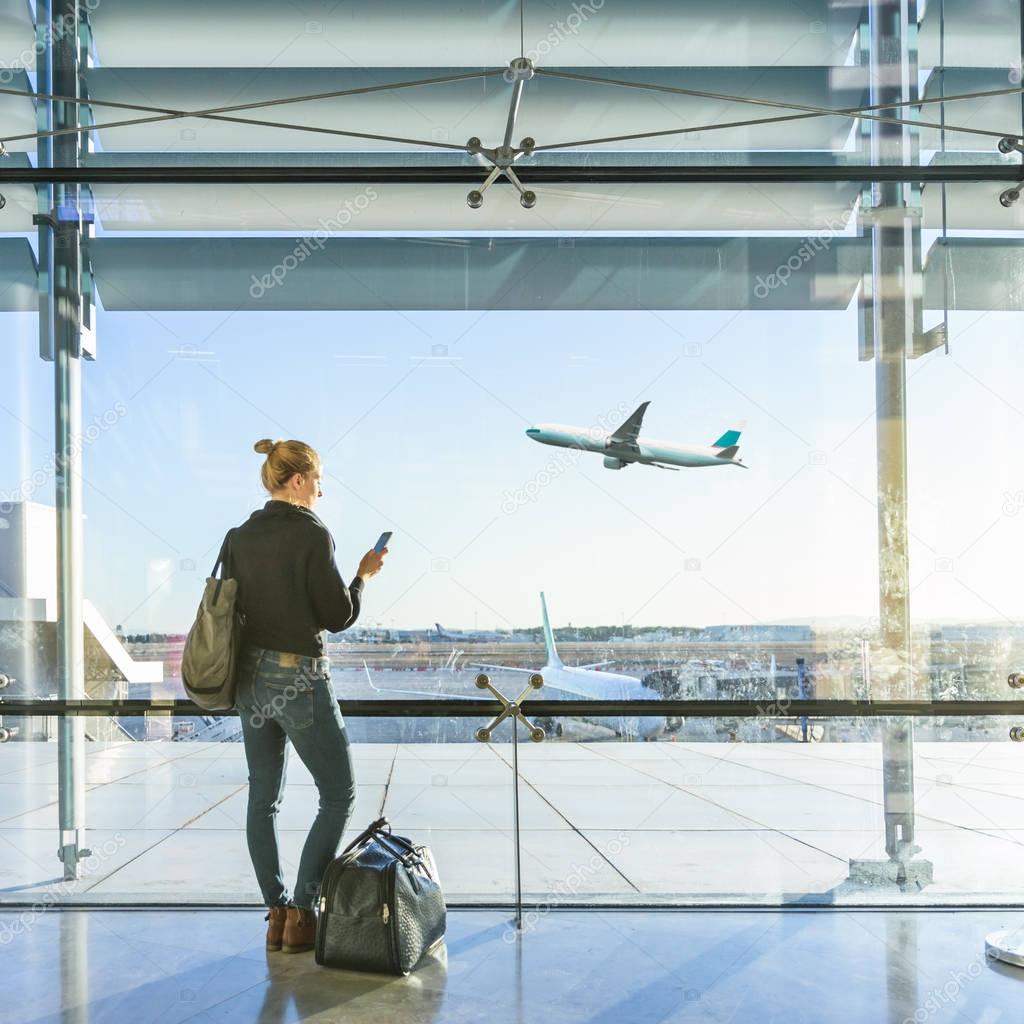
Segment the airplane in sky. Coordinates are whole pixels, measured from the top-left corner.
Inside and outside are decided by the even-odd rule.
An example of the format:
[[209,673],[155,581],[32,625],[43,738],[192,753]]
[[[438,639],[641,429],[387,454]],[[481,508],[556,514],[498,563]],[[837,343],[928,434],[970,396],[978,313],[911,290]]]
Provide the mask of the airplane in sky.
[[[540,670],[485,663],[465,662],[464,666],[498,672],[531,675],[539,671],[544,681],[544,689],[536,692],[543,695],[549,687],[583,699],[600,700],[660,700],[660,694],[635,677],[596,670],[610,661],[600,662],[579,666],[565,666],[558,655],[549,621],[545,598],[541,592],[543,628],[546,651],[546,664]],[[580,721],[564,724],[556,719],[553,730],[556,735],[574,739],[609,739],[614,738],[654,740],[660,735],[678,727],[679,720],[674,718],[671,730],[666,715],[603,717],[594,722],[587,722],[581,708]],[[434,691],[391,689],[384,690],[374,685],[369,669],[364,660],[364,668],[370,687],[376,692],[383,694],[401,693],[409,695],[474,700],[481,698]],[[525,702],[527,715],[530,706]]]
[[686,445],[638,436],[649,403],[645,401],[618,427],[610,432],[598,429],[558,424],[542,424],[528,428],[525,434],[540,443],[561,447],[578,449],[603,455],[605,468],[619,470],[635,463],[676,471],[681,467],[698,467],[730,465],[748,468],[737,455],[741,431],[738,427],[727,430],[711,445],[700,446]]

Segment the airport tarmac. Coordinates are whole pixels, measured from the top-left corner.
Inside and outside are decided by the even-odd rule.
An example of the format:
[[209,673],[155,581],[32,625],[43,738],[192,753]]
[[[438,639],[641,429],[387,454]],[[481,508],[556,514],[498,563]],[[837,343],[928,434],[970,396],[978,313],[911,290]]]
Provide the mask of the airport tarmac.
[[[522,884],[528,902],[826,904],[855,905],[890,902],[963,904],[1020,901],[1019,863],[1024,841],[1024,750],[1010,742],[917,743],[914,770],[918,856],[933,863],[934,882],[917,891],[870,887],[848,882],[850,859],[884,858],[881,749],[878,743],[559,743],[519,744]],[[241,743],[153,742],[89,743],[86,758],[86,838],[92,854],[79,881],[62,882],[57,857],[57,746],[51,742],[12,742],[0,745],[0,840],[8,854],[0,859],[0,902],[165,903],[259,903],[244,836],[248,775]],[[353,743],[359,799],[344,842],[382,813],[397,831],[433,848],[447,897],[456,904],[508,903],[514,891],[513,778],[509,743]],[[291,882],[317,799],[309,774],[292,751],[279,827],[283,865]]]

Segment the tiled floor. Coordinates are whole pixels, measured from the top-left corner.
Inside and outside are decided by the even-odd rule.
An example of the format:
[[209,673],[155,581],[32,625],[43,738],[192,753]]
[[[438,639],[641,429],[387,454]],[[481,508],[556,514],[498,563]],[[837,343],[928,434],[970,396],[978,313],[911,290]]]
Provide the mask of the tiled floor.
[[[849,859],[884,857],[881,756],[878,744],[552,743],[519,745],[523,890],[533,899],[563,900],[775,903],[807,899],[847,905],[915,895],[867,890],[848,883]],[[259,900],[244,838],[248,772],[240,744],[155,742],[87,745],[85,834],[93,853],[77,881],[63,882],[57,857],[56,743],[0,743],[0,902],[177,902],[255,904]],[[432,846],[448,899],[462,905],[508,901],[514,889],[511,747],[501,744],[365,744],[353,745],[359,793],[348,838],[383,812],[397,831]],[[934,883],[915,897],[924,903],[1014,903],[1024,894],[1019,867],[1024,846],[1024,750],[1008,743],[917,743],[915,764],[917,841],[934,867]],[[285,872],[293,881],[302,844],[316,808],[316,789],[300,760],[292,753],[279,825]]]
[[470,909],[449,911],[446,946],[406,979],[318,968],[312,954],[267,953],[263,947],[265,925],[260,910],[54,910],[0,912],[0,942],[4,975],[0,1022],[110,1024],[259,1024],[293,1022],[503,1024],[674,1022],[824,1024],[1014,1024],[1021,1019],[1024,970],[987,959],[984,936],[996,928],[1024,926],[1024,914],[1002,911],[725,910],[715,911],[554,911],[527,918],[518,935],[508,913]]

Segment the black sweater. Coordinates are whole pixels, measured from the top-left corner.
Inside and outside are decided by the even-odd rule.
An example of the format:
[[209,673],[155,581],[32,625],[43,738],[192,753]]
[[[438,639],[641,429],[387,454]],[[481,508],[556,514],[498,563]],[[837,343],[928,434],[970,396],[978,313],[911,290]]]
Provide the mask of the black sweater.
[[315,657],[324,655],[324,629],[335,633],[352,625],[359,615],[363,581],[358,576],[347,586],[336,565],[334,540],[325,524],[310,509],[271,499],[230,534],[230,573],[239,583],[238,604],[245,617],[243,644]]

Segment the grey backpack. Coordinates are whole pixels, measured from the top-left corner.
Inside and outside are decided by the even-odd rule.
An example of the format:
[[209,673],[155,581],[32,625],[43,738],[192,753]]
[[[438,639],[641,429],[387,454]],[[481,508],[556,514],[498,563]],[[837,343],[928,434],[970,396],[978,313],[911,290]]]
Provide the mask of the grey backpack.
[[[235,530],[228,530],[210,577],[206,581],[205,589],[195,621],[188,634],[184,648],[181,666],[182,682],[187,695],[195,704],[207,711],[227,711],[234,707],[236,686],[235,671],[244,620],[238,606],[238,583],[231,575],[231,537]],[[221,568],[221,578],[216,577]]]

